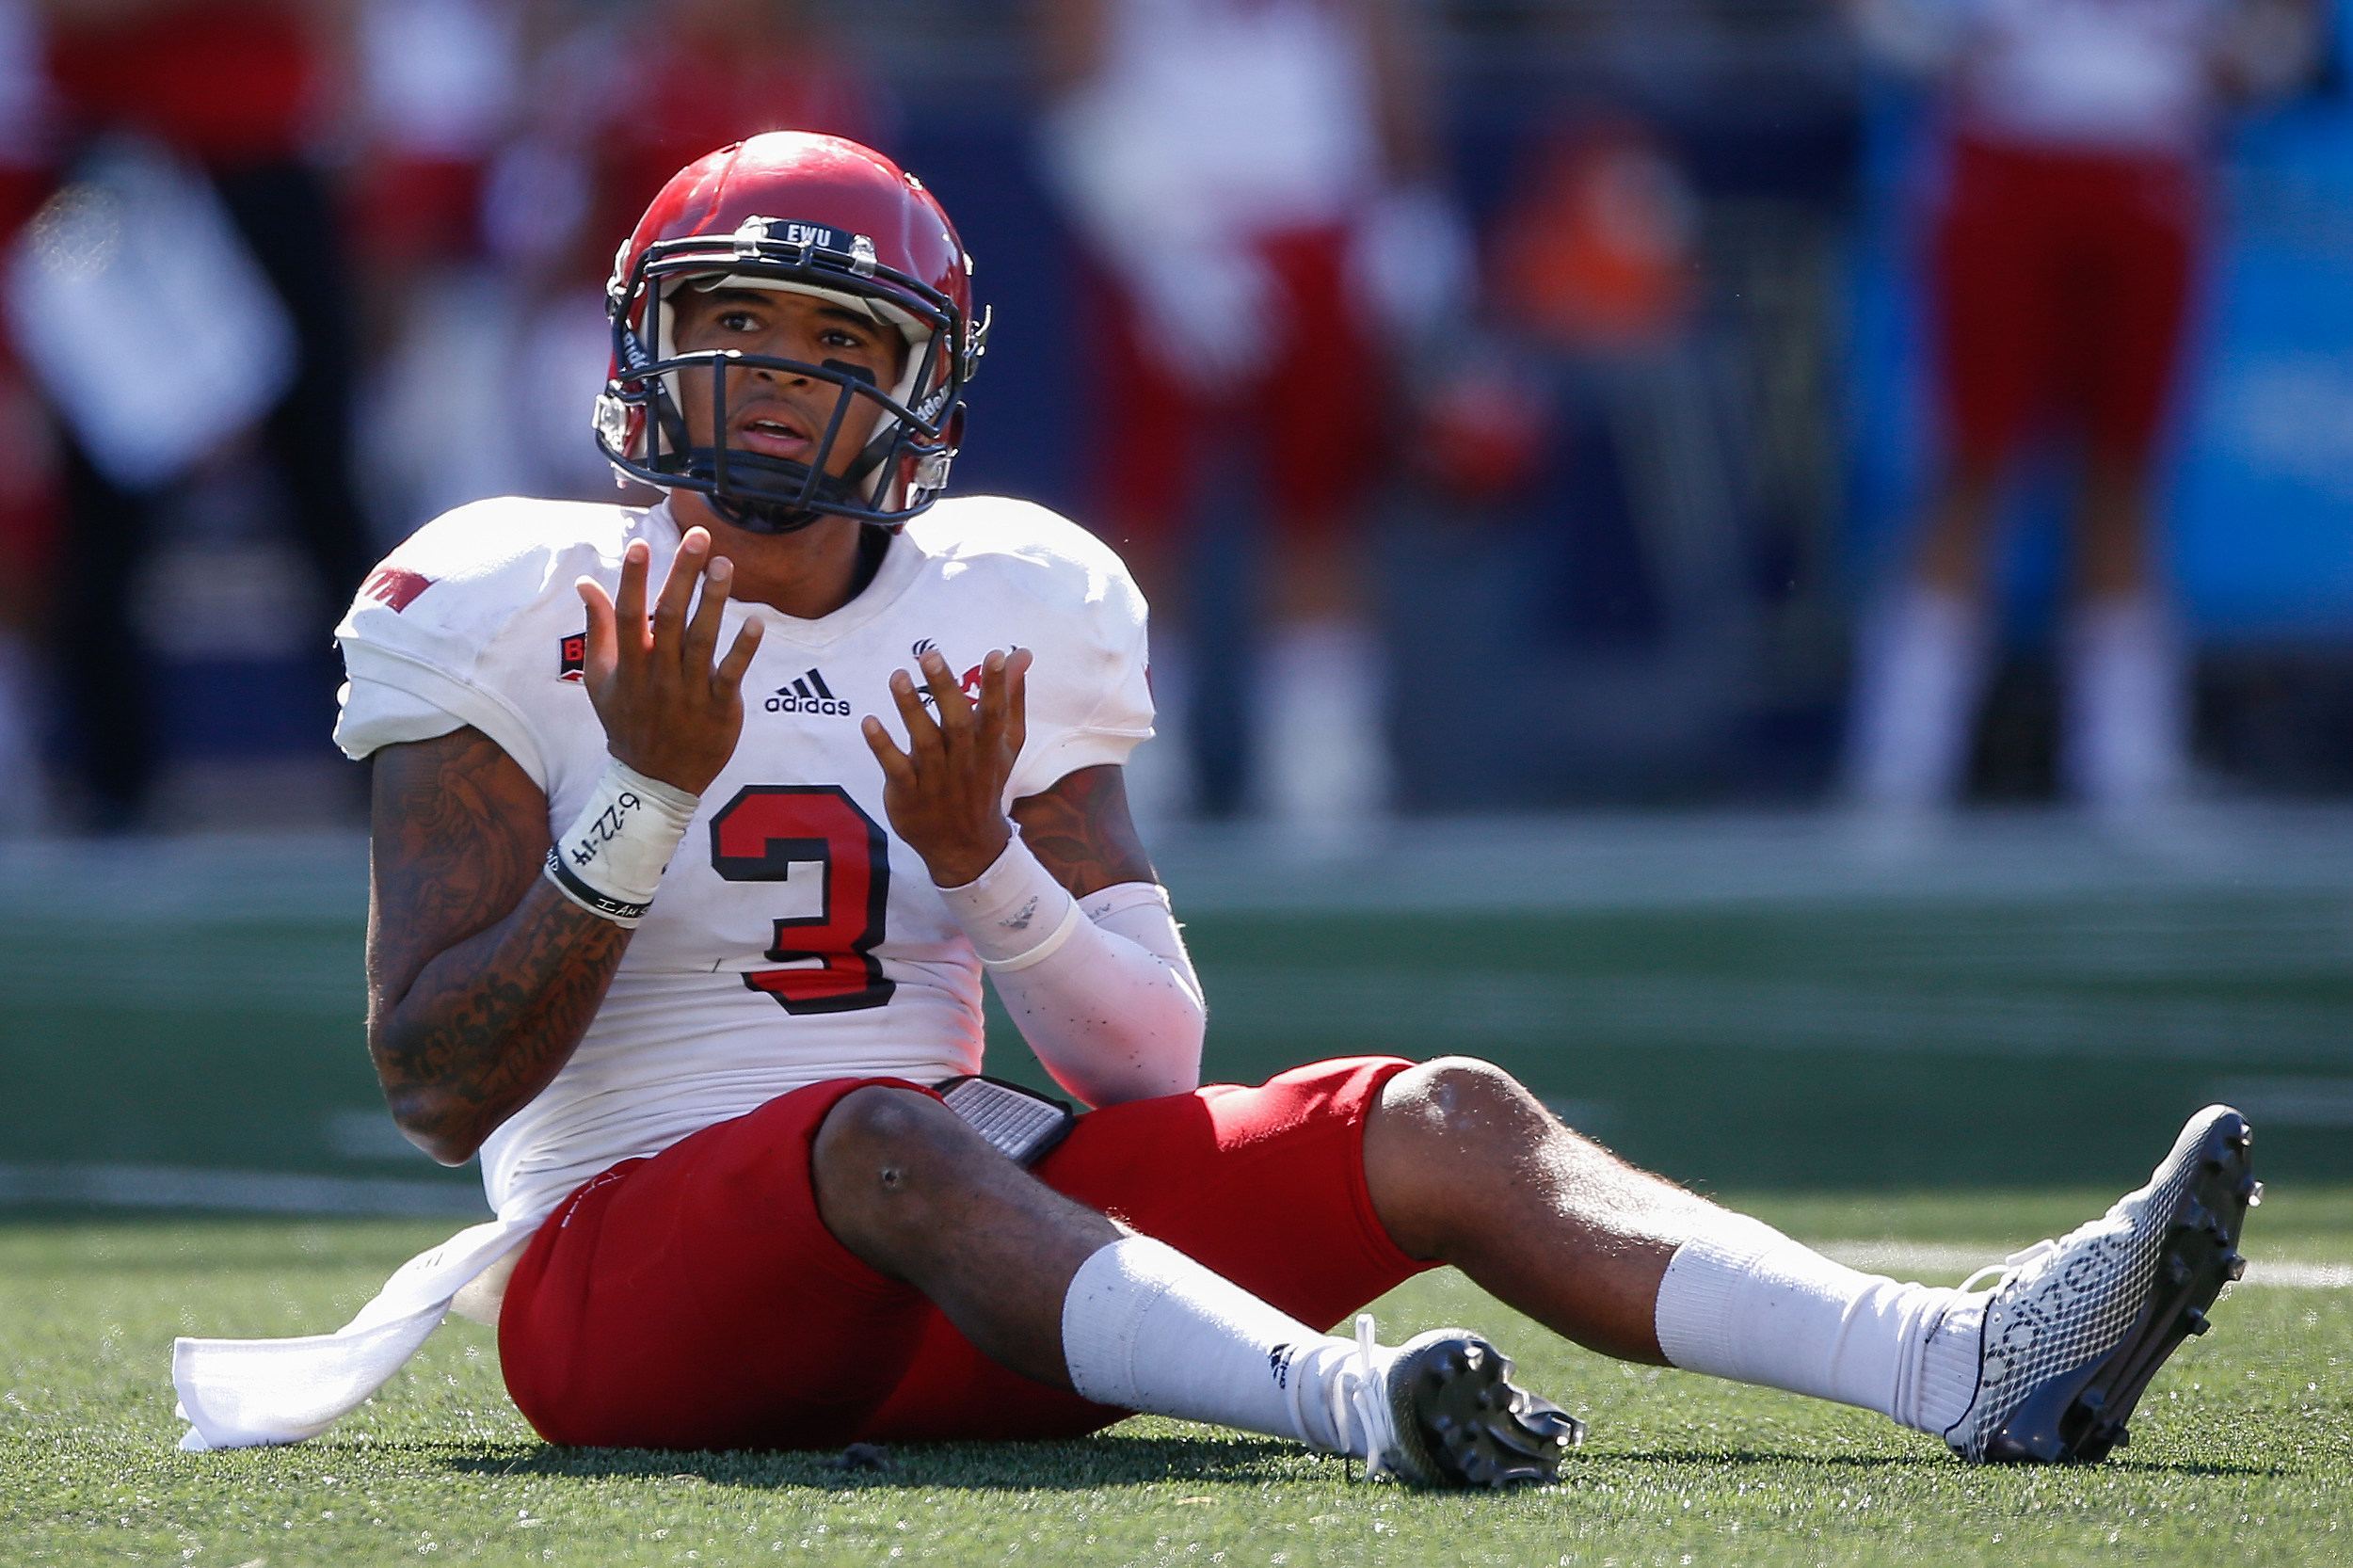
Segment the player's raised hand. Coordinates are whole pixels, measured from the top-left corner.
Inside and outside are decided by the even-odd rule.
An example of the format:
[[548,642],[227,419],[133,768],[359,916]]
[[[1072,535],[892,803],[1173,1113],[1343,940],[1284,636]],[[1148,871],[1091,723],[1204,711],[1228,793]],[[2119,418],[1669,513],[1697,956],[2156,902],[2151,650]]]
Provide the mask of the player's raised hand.
[[713,558],[709,531],[696,527],[686,530],[649,617],[646,612],[651,550],[646,540],[632,540],[624,550],[617,598],[610,597],[597,580],[583,576],[576,584],[589,618],[583,678],[614,757],[644,775],[699,795],[727,763],[739,739],[744,714],[740,685],[760,639],[762,622],[746,618],[724,658],[713,661],[733,569],[726,556]]
[[990,652],[983,663],[978,704],[968,701],[943,656],[928,650],[919,662],[937,718],[929,711],[912,677],[902,669],[889,680],[893,697],[910,738],[903,753],[876,716],[863,720],[863,734],[886,775],[884,805],[893,830],[922,856],[937,887],[959,887],[976,880],[1002,853],[1013,830],[1003,809],[1003,791],[1025,740],[1024,680],[1032,657],[1027,649]]

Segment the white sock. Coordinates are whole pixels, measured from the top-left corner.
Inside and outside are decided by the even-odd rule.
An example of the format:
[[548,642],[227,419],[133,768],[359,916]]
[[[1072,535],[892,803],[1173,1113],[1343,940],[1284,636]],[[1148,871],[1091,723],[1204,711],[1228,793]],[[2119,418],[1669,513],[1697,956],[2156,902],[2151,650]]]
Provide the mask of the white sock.
[[1729,1215],[1726,1224],[1685,1243],[1675,1254],[1658,1290],[1655,1321],[1661,1349],[1677,1368],[1873,1409],[1910,1428],[1941,1434],[1963,1416],[1977,1387],[1983,1296],[1864,1274],[1835,1263],[1756,1220]]
[[1354,1343],[1319,1333],[1162,1243],[1143,1236],[1128,1236],[1098,1250],[1079,1268],[1064,1297],[1062,1329],[1067,1369],[1078,1393],[1102,1404],[1300,1440],[1316,1448],[1365,1457],[1365,1443],[1349,1402]]
[[1255,753],[1264,808],[1277,820],[1311,830],[1360,824],[1386,810],[1391,788],[1391,767],[1385,730],[1386,663],[1380,642],[1369,627],[1352,619],[1335,617],[1295,623],[1276,630],[1266,651],[1257,695]]
[[2136,595],[2092,601],[2074,612],[2063,643],[2066,721],[2061,764],[2069,784],[2086,802],[2104,810],[2128,812],[2162,805],[2179,796],[2187,776],[2186,660],[2171,619],[2154,596]]
[[1977,605],[1962,597],[1910,584],[1878,606],[1861,641],[1847,766],[1849,793],[1858,804],[1885,809],[1924,810],[1948,805],[1960,792],[1987,664],[1985,618]]

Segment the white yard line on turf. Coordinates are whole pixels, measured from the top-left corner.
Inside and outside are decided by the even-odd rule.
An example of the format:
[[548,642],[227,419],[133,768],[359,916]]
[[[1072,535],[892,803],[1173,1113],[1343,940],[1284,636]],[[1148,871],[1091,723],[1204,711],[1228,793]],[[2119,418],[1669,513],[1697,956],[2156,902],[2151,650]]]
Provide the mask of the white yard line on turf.
[[[1814,1243],[1817,1249],[1832,1258],[1862,1271],[1902,1277],[1961,1275],[2001,1261],[2004,1253],[1992,1247],[1878,1241],[1837,1240]],[[2243,1285],[2303,1288],[2353,1288],[2353,1264],[2259,1256],[2250,1258]]]

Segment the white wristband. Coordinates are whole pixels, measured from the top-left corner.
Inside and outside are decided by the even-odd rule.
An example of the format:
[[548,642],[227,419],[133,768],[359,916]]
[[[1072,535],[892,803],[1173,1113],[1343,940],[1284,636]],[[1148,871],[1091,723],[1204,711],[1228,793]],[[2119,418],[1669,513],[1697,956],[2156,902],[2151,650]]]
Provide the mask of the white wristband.
[[1065,942],[1083,918],[1075,900],[1043,867],[1016,830],[997,860],[977,880],[960,887],[936,890],[963,927],[987,968],[1000,971],[1018,969],[1044,960]]
[[544,874],[568,900],[625,928],[634,928],[647,913],[667,864],[692,820],[700,797],[643,775],[614,759],[570,829],[555,840],[547,856]]

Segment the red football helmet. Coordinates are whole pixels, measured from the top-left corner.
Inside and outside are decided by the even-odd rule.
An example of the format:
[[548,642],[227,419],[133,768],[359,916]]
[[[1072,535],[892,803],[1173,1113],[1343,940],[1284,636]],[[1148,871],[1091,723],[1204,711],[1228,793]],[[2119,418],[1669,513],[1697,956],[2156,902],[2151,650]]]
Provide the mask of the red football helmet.
[[[839,136],[779,131],[710,152],[671,178],[618,252],[607,295],[614,357],[595,419],[599,446],[619,471],[650,486],[698,490],[727,520],[761,533],[793,532],[829,512],[892,528],[924,510],[943,489],[963,425],[963,392],[984,349],[988,320],[971,321],[968,258],[940,204],[919,182],[878,152]],[[818,295],[897,328],[909,345],[899,385],[886,389],[842,360],[815,364],[725,350],[678,353],[671,340],[671,296],[691,278]],[[714,429],[725,430],[728,369],[768,369],[838,387],[835,408],[809,463],[725,447],[693,448],[677,401],[678,376],[707,374],[713,383]],[[881,406],[873,433],[841,475],[827,472],[827,460],[856,398]]]

